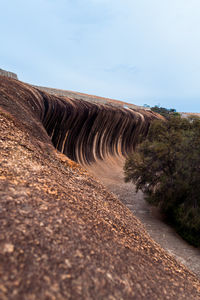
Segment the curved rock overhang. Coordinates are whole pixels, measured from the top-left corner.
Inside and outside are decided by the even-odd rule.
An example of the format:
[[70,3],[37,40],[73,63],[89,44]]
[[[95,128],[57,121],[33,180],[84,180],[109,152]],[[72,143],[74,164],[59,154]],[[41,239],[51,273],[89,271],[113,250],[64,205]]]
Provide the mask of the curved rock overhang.
[[103,104],[92,103],[82,100],[55,96],[24,83],[11,79],[5,77],[1,77],[1,87],[2,105],[13,112],[21,115],[20,119],[32,118],[34,122],[39,121],[47,133],[56,149],[67,156],[71,159],[82,164],[89,164],[99,159],[103,159],[110,155],[122,156],[126,156],[133,151],[141,135],[146,136],[151,121],[159,116],[152,112],[139,109],[137,110]]

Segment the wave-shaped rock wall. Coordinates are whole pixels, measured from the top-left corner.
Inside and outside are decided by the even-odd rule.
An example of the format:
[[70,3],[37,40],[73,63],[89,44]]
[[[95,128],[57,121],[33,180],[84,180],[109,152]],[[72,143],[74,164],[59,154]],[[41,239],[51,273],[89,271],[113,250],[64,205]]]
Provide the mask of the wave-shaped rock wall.
[[[125,156],[129,153],[134,150],[140,135],[146,135],[151,121],[159,116],[154,113],[149,111],[141,110],[128,109],[121,107],[116,107],[104,104],[91,103],[83,100],[66,97],[59,97],[48,93],[28,85],[19,81],[15,81],[11,79],[1,77],[1,85],[4,96],[4,99],[7,104],[7,110],[12,104],[17,107],[13,111],[22,113],[22,106],[24,111],[20,118],[24,119],[24,114],[31,114],[34,120],[41,123],[56,149],[63,153],[71,159],[82,164],[87,164],[93,162],[98,159],[103,159],[109,155]],[[9,96],[9,105],[5,98]]]

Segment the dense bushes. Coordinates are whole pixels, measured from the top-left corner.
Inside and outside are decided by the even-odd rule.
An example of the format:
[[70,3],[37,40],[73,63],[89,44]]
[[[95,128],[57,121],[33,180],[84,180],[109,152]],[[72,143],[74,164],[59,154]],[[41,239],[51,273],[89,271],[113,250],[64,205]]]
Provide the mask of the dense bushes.
[[146,140],[139,145],[136,150],[126,161],[124,169],[125,173],[125,180],[134,182],[137,189],[141,189],[145,194],[147,201],[154,205],[158,206],[162,210],[169,221],[173,224],[181,236],[194,245],[200,246],[200,119],[195,118],[191,119],[183,119],[178,116],[173,116],[167,121],[154,121],[151,126]]

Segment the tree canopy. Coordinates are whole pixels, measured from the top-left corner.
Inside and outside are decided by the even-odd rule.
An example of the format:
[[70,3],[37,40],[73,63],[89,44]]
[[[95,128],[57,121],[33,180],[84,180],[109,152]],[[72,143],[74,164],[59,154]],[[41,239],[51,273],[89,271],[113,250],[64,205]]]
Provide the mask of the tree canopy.
[[172,116],[176,116],[180,115],[176,112],[176,109],[172,108],[168,109],[163,107],[161,107],[157,105],[153,106],[155,107],[151,107],[151,110],[162,115],[163,116],[167,119],[168,119]]
[[147,138],[139,145],[134,153],[130,155],[126,161],[124,169],[125,173],[125,181],[131,181],[136,184],[137,190],[140,189],[144,192],[148,202],[159,207],[166,216],[168,220],[172,223],[180,234],[188,241],[196,246],[200,246],[200,119],[196,118],[184,119],[177,116],[171,116],[168,121],[162,121],[158,120],[154,121],[150,127]]

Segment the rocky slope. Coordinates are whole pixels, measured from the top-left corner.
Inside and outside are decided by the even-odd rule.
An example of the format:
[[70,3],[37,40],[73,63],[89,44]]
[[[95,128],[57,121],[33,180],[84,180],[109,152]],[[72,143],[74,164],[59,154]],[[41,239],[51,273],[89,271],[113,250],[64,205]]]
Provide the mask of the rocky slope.
[[[0,299],[18,299],[22,300],[43,299],[190,299],[200,299],[200,282],[196,277],[158,246],[149,236],[142,225],[125,206],[79,165],[69,159],[69,156],[75,160],[90,163],[98,157],[104,158],[110,155],[124,155],[134,147],[139,133],[145,133],[153,115],[142,112],[127,113],[121,110],[114,113],[113,108],[96,106],[85,106],[80,100],[76,103],[71,100],[48,95],[15,80],[1,77],[0,82],[0,204]],[[98,123],[101,129],[96,135],[94,128],[98,128]],[[108,116],[117,121],[113,126]],[[77,132],[73,134],[74,125],[78,125]],[[99,114],[103,117],[95,123]],[[103,129],[103,124],[111,127]],[[92,132],[93,139],[87,136]],[[81,127],[79,121],[84,120]],[[83,143],[86,137],[88,143]],[[66,154],[61,154],[56,148]],[[92,151],[88,146],[92,144]]]

